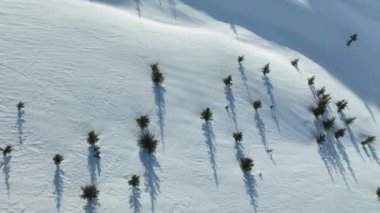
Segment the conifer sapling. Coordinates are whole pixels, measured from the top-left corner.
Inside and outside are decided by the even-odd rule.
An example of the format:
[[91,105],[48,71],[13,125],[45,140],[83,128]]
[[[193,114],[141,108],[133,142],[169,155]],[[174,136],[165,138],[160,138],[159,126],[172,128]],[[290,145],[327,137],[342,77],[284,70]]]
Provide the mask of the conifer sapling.
[[152,80],[155,84],[159,84],[163,83],[164,79],[165,79],[162,73],[158,67],[158,63],[156,63],[151,65],[152,73],[151,78],[152,76]]
[[292,66],[296,68],[298,70],[299,70],[298,66],[299,58],[297,58],[291,61]]
[[155,135],[152,134],[148,132],[147,132],[143,134],[142,134],[139,139],[138,142],[138,146],[139,144],[140,148],[144,149],[149,152],[147,153],[151,153],[155,152],[158,142],[158,140],[156,140]]
[[229,88],[232,84],[232,77],[230,74],[229,76],[223,79],[223,81],[226,87]]
[[335,134],[335,137],[338,141],[339,138],[344,137],[345,133],[346,128],[345,130],[345,128],[341,128],[337,130],[334,134]]
[[240,143],[243,139],[243,135],[242,132],[241,132],[237,131],[239,132],[234,132],[233,135],[234,139],[236,143]]
[[134,188],[139,186],[140,182],[140,177],[137,175],[133,175],[129,181],[128,180],[128,184]]
[[324,121],[323,122],[323,126],[325,130],[329,130],[330,129],[334,126],[335,120],[335,118],[330,118],[332,119],[328,119]]
[[325,95],[326,89],[324,85],[323,87],[317,90],[316,92],[318,97],[322,96],[324,93]]
[[17,107],[19,111],[23,109],[25,106],[25,102],[20,101],[17,105]]
[[205,120],[207,122],[212,120],[213,113],[211,112],[210,108],[206,108],[205,110],[201,112],[201,119]]
[[362,141],[361,142],[362,145],[366,145],[371,144],[375,142],[376,138],[375,136],[368,136]]
[[239,56],[238,59],[238,63],[241,64],[244,60],[244,56]]
[[149,125],[150,121],[149,117],[147,115],[143,115],[137,118],[136,119],[137,125],[138,125],[140,129],[144,129]]
[[96,132],[92,131],[88,133],[87,141],[90,145],[94,145],[95,143],[99,141],[98,135],[94,133]]
[[2,148],[0,148],[0,151],[2,151],[4,156],[9,155],[13,150],[12,146],[11,145],[7,145],[4,149]]
[[308,85],[310,86],[314,85],[315,77],[316,76],[311,76],[313,77],[308,78]]
[[254,165],[254,163],[252,159],[247,157],[244,157],[240,159],[240,165],[242,169],[244,172],[248,172],[251,171]]
[[265,76],[270,73],[270,66],[269,68],[270,64],[269,63],[265,65],[261,70],[261,71],[264,75]]
[[356,118],[357,117],[349,117],[344,120],[346,125],[351,125],[354,121]]
[[54,155],[53,160],[56,166],[59,166],[60,164],[64,159],[65,158],[61,155],[59,154],[55,154],[57,155]]
[[256,111],[262,107],[262,104],[260,100],[255,100],[257,101],[253,101],[252,105],[255,110]]
[[80,197],[83,199],[88,199],[86,200],[91,201],[95,199],[96,199],[99,193],[99,191],[95,185],[91,184],[90,184],[88,185],[87,185],[83,187],[81,187],[82,191],[82,195]]

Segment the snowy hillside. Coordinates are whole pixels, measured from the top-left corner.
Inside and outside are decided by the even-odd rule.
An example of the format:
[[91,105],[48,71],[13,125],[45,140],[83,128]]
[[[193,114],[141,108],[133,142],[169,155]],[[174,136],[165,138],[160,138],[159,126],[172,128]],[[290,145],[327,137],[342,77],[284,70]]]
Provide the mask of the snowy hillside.
[[[380,165],[379,127],[380,117],[380,91],[377,85],[380,75],[377,69],[380,43],[380,1],[336,0],[285,0],[281,1],[241,0],[227,1],[205,0],[50,0],[1,0],[0,8],[0,149],[12,144],[14,150],[0,159],[0,212],[182,212],[227,212],[235,213],[258,212],[354,212],[379,212],[380,206],[375,191],[379,187]],[[138,146],[140,131],[135,119],[142,115],[148,115],[151,121],[148,129],[159,140],[156,152],[150,155]],[[315,92],[324,86],[332,98],[325,113],[316,119],[309,109],[317,104]],[[98,199],[91,202],[81,199],[81,186],[93,183],[100,189]],[[94,157],[94,150],[87,142],[87,134],[92,130],[99,134],[100,159]],[[161,86],[152,84],[150,64],[157,64],[166,79]],[[254,159],[254,166],[252,172],[242,172],[239,159],[244,156]],[[140,175],[140,191],[131,189],[128,182],[133,175]],[[209,107],[213,113],[213,120],[208,124],[200,118],[200,113]],[[335,127],[325,131],[322,126],[323,121],[335,116]],[[58,170],[51,159],[57,153],[63,154],[64,159]],[[338,114],[335,103],[343,99],[348,101],[348,107]],[[241,145],[236,145],[232,134],[238,131],[244,133]],[[376,136],[377,140],[373,144],[361,146],[361,142],[368,136]],[[346,43],[352,33],[358,33],[358,39],[348,48]],[[346,128],[344,137],[337,140],[334,133],[340,128]],[[232,85],[228,90],[222,82],[230,74],[232,78]],[[262,106],[256,113],[251,103],[261,99]],[[352,124],[346,125],[343,117],[357,117]],[[270,70],[266,77],[260,72],[268,62]],[[318,145],[315,136],[325,134],[325,141]],[[298,71],[290,62],[299,57]],[[315,75],[315,84],[310,86],[307,79]],[[16,104],[25,101],[25,108],[18,110]],[[237,60],[242,54],[245,60],[239,65]]]

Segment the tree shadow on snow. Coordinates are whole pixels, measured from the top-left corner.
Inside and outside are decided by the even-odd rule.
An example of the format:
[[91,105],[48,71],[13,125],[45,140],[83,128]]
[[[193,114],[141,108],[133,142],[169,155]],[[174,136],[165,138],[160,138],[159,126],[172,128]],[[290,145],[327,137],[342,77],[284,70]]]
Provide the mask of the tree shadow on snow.
[[[337,151],[334,143],[335,143],[332,137],[330,132],[326,132],[325,137],[325,141],[321,144],[319,146],[318,152],[321,158],[324,163],[327,170],[333,183],[335,183],[333,176],[333,172],[334,172],[341,175],[348,189],[349,187],[346,177],[345,170],[340,158],[338,151]],[[318,118],[314,121],[318,132],[318,134],[320,134],[324,132],[321,122]],[[345,151],[341,148],[343,147],[339,147],[340,149],[341,154],[345,154]],[[341,142],[336,142],[339,143]]]
[[[232,88],[228,87],[225,87],[225,95],[226,99],[228,102],[229,109],[231,110],[231,113],[232,119],[234,123],[235,129],[236,130],[238,130],[237,120],[236,115],[237,115],[236,112],[235,99],[233,93]],[[226,110],[229,112],[230,112],[230,111]]]
[[250,93],[248,84],[248,80],[245,70],[244,66],[241,64],[239,64],[239,71],[243,81],[244,86],[246,90],[248,96],[249,102],[250,104],[253,100],[253,99]]
[[218,186],[219,184],[217,172],[217,167],[216,160],[215,156],[216,152],[215,137],[212,126],[210,122],[206,122],[202,124],[202,128],[203,134],[205,137],[205,141],[208,147],[209,151],[208,151],[210,159],[210,162],[212,166],[214,177],[215,183],[218,188]]
[[[360,153],[360,149],[355,135],[350,126],[351,125],[345,124],[346,129],[349,134],[350,140],[357,153],[358,153],[363,160],[364,160],[364,159],[361,152]],[[340,114],[339,112],[340,119],[345,123],[346,118],[347,118],[345,114],[343,113],[345,112],[341,112]]]
[[269,97],[271,102],[271,107],[270,105],[272,117],[276,124],[277,130],[280,132],[279,120],[277,115],[278,115],[277,111],[277,107],[274,96],[273,91],[273,86],[269,77],[265,76],[262,79],[264,80],[264,84],[267,90],[267,93]]
[[236,28],[236,25],[235,25],[231,23],[230,26],[230,27],[232,31],[236,37],[237,39],[238,37],[238,32]]
[[351,164],[348,156],[345,150],[345,148],[343,144],[339,141],[337,141],[336,144],[336,146],[339,151],[341,155],[343,160],[346,162],[348,169],[350,172],[352,176],[356,183],[357,183],[357,179],[354,171],[352,167],[351,168]]
[[311,92],[313,95],[314,99],[317,99],[317,94],[316,89],[314,85],[309,85],[309,88]]
[[255,110],[255,114],[254,118],[256,123],[256,127],[261,138],[261,142],[264,146],[265,150],[266,151],[269,158],[272,162],[275,166],[276,164],[273,158],[272,152],[270,152],[271,149],[269,147],[267,142],[266,135],[265,125],[258,112],[256,111]]
[[155,210],[155,202],[159,193],[160,193],[160,180],[157,174],[156,173],[156,168],[160,169],[160,166],[155,156],[151,153],[149,153],[144,150],[143,150],[141,151],[140,152],[140,159],[144,167],[144,175],[146,191],[147,192],[149,193],[151,202],[151,211],[154,212]]
[[91,200],[87,200],[87,202],[85,206],[83,208],[85,211],[85,213],[96,213],[97,211],[97,207],[99,206],[98,199],[95,199]]
[[136,4],[136,10],[138,14],[139,17],[141,17],[141,8],[142,4],[141,0],[134,0]]
[[24,111],[20,109],[19,108],[17,115],[17,119],[16,123],[18,136],[18,141],[21,146],[23,143],[23,122],[25,122],[24,118],[23,120]]
[[258,195],[256,187],[256,181],[253,175],[249,172],[244,172],[244,180],[246,191],[250,198],[250,202],[254,210],[254,212],[257,212],[258,203],[257,202]]
[[171,13],[173,16],[175,20],[177,17],[176,7],[176,3],[175,0],[168,0],[170,7]]
[[141,204],[140,200],[141,194],[141,190],[137,187],[132,187],[132,194],[130,195],[129,202],[130,208],[132,209],[133,213],[137,213],[140,212],[141,208]]
[[6,185],[7,193],[8,197],[10,194],[10,185],[9,181],[11,168],[10,165],[10,161],[12,157],[13,156],[8,155],[5,155],[3,159],[4,161],[2,163],[4,176],[4,180]]
[[163,148],[165,148],[164,136],[165,118],[164,120],[165,110],[165,99],[164,95],[166,92],[165,88],[158,84],[155,84],[153,89],[154,91],[156,108],[156,113],[158,117],[158,124],[159,122],[161,140],[163,145]]
[[[250,197],[250,202],[253,208],[254,208],[254,212],[257,212],[257,208],[258,206],[257,202],[258,194],[256,188],[256,182],[254,176],[249,172],[244,172],[243,170],[244,175],[243,179],[245,186],[247,195]],[[239,143],[237,143],[235,144],[236,154],[236,158],[239,164],[240,164],[240,160],[245,157],[243,144]]]
[[[368,147],[371,154],[371,155],[376,162],[379,166],[380,168],[380,162],[379,158],[377,154],[377,152],[374,146],[370,144],[369,143]],[[363,148],[367,154],[369,157],[370,155],[368,151],[364,145]]]
[[92,184],[96,184],[97,180],[97,177],[100,176],[101,169],[100,166],[100,158],[97,158],[96,156],[98,152],[96,150],[96,146],[94,145],[92,145],[88,147],[88,169],[90,173],[91,182]]
[[64,184],[62,176],[64,175],[64,172],[59,168],[61,167],[57,166],[55,171],[53,183],[54,183],[54,190],[55,200],[56,204],[57,212],[60,212],[62,197],[63,192],[63,188]]

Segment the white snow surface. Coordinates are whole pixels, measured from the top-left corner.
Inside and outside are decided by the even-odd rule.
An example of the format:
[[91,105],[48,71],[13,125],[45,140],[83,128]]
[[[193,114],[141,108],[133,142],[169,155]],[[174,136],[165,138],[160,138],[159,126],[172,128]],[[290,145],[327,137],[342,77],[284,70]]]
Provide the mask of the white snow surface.
[[[87,1],[81,0],[1,0],[0,7],[0,146],[14,145],[12,155],[0,159],[0,212],[110,212],[198,212],[246,213],[251,212],[301,212],[306,213],[379,212],[380,205],[375,192],[380,183],[379,141],[364,149],[359,142],[368,135],[379,136],[380,98],[378,60],[380,45],[380,2],[375,0],[280,0],[224,0],[110,0]],[[348,100],[348,108],[344,111],[345,115],[358,117],[339,142],[334,139],[333,130],[327,132],[328,140],[319,148],[314,137],[322,131],[309,109],[316,101],[306,79],[314,75],[316,90],[324,86],[333,97],[326,117],[336,117],[336,129],[345,126],[336,110],[335,102],[342,99]],[[137,146],[139,131],[134,118],[146,114],[152,119],[149,129],[160,140],[155,154],[149,156]],[[98,200],[90,202],[80,199],[81,185],[95,183],[100,191]],[[86,141],[87,133],[92,130],[99,134],[100,160],[94,158]],[[161,88],[151,84],[151,63],[157,63],[166,78]],[[242,156],[251,157],[255,163],[252,173],[242,173],[238,159]],[[134,194],[127,182],[133,174],[141,175],[140,194]],[[209,106],[214,115],[210,126],[204,125],[199,113]],[[238,130],[243,132],[242,147],[236,147],[231,134]],[[51,159],[56,152],[65,156],[58,171]],[[229,92],[221,80],[231,74],[234,82]],[[259,71],[267,62],[272,70],[266,80]],[[347,47],[346,42],[350,34],[358,32],[358,41]],[[262,100],[263,106],[256,114],[250,103],[254,100]],[[290,60],[300,57],[299,72],[290,64]],[[25,101],[25,109],[19,113],[16,106],[19,101]],[[237,62],[238,55],[245,55],[241,68]],[[272,154],[267,153],[266,149],[274,149]]]

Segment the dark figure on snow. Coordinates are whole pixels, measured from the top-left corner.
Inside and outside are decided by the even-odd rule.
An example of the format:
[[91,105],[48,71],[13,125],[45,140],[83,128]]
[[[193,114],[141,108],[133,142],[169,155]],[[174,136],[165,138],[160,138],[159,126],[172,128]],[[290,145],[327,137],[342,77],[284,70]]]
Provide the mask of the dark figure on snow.
[[244,56],[239,56],[238,59],[238,63],[241,64],[244,60]]
[[352,42],[357,40],[357,33],[356,33],[352,35],[351,34],[349,41],[347,42],[347,46],[350,46]]

